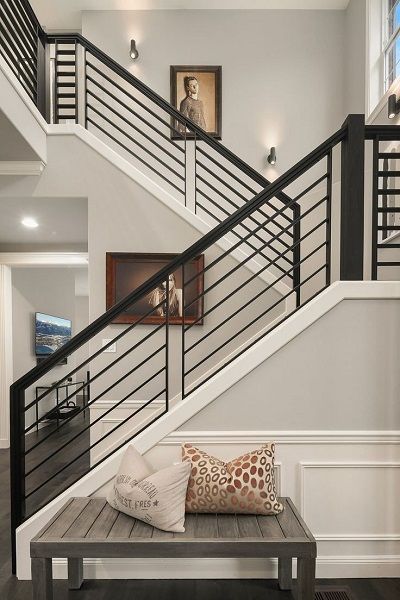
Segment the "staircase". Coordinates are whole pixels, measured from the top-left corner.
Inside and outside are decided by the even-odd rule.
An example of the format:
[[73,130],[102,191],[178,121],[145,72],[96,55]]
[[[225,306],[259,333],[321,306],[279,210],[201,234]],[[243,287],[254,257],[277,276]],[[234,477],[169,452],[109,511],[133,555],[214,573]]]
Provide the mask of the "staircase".
[[[395,236],[400,227],[390,219],[399,210],[389,202],[398,191],[391,181],[400,174],[395,165],[400,156],[396,149],[400,136],[397,127],[366,127],[363,115],[350,115],[340,129],[272,184],[79,34],[45,34],[26,0],[3,0],[0,9],[0,54],[20,85],[49,124],[79,124],[114,149],[209,226],[209,231],[161,270],[114,305],[59,350],[11,386],[12,524],[14,534],[21,524],[123,448],[126,442],[147,432],[152,441],[160,439],[173,421],[172,413],[183,423],[198,407],[190,404],[223,373],[231,373],[270,333],[327,289],[338,271],[342,280],[377,279],[381,269],[393,269],[396,278],[400,264]],[[45,400],[65,378],[34,398],[34,388],[62,359],[71,363],[70,378],[83,369],[91,372],[86,382],[68,395],[64,403],[90,389],[88,404],[55,428],[46,428],[33,444],[26,440],[41,419],[26,425],[26,412]],[[101,417],[91,420],[88,409],[100,400],[113,399],[113,405],[101,416],[112,415],[120,406],[140,406],[107,432],[99,433],[96,427]],[[365,146],[372,143],[372,192],[367,202],[372,216],[372,229],[364,231],[364,206]],[[100,337],[105,328],[130,314],[129,323],[102,348]],[[182,309],[178,318],[173,311],[173,279],[181,281]],[[364,268],[364,247],[372,248],[370,275]],[[103,351],[117,341],[120,350],[114,359]],[[87,348],[87,360],[76,361],[74,355],[82,346]],[[154,304],[148,303],[155,290],[163,290]],[[44,441],[52,447],[51,455],[43,453]],[[340,207],[340,221],[334,218],[333,209]],[[158,324],[147,326],[142,323],[152,317]],[[195,261],[201,268],[193,271]]]

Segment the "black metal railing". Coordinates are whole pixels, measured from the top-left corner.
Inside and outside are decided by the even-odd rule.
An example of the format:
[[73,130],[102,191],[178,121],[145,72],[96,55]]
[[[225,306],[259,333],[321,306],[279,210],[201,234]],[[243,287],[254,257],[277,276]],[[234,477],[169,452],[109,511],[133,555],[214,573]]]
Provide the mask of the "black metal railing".
[[45,110],[44,91],[44,74],[46,37],[29,3],[22,0],[3,0],[0,4],[0,54],[7,64],[26,92],[43,114]]
[[[330,284],[331,256],[332,150],[346,138],[347,128],[343,127],[326,142],[209,232],[155,275],[104,314],[60,349],[11,386],[12,476],[12,517],[14,531],[23,521],[167,412],[170,405],[187,396],[254,345],[264,336]],[[290,203],[297,206],[297,218],[272,236],[274,242],[285,238],[286,233],[295,226],[299,237],[262,265],[255,266],[251,261],[268,246],[269,240],[239,260],[235,251],[254,243],[258,232],[273,222],[287,207],[278,208],[237,240],[229,250],[221,250],[218,242],[229,233],[235,233],[256,214],[272,204],[279,194],[289,191],[294,194]],[[46,406],[54,389],[82,369],[90,369],[90,378],[64,398],[68,402],[90,385],[90,400],[73,416],[63,421],[58,428],[47,427],[34,434],[38,419],[27,418],[34,404]],[[35,396],[34,389],[66,357],[71,364],[69,372],[42,394]],[[285,272],[262,278],[277,261],[288,254],[299,256],[298,264],[289,264]],[[133,322],[117,334],[108,328],[120,314],[134,315]],[[178,280],[182,291],[179,314],[171,291]],[[118,355],[110,361],[103,350],[118,342]],[[296,268],[298,280],[296,287],[283,284]],[[145,319],[157,315],[159,323],[150,327],[142,324]],[[191,264],[201,255],[205,265],[194,271]],[[87,358],[76,365],[74,357],[79,348],[81,358],[84,347]],[[88,407],[92,411],[90,420],[82,419]],[[98,428],[105,422],[112,423],[107,431]],[[101,335],[106,335],[109,340],[103,348]],[[122,408],[127,414],[114,418]],[[155,297],[160,301],[153,307]],[[171,337],[171,326],[176,329]]]
[[392,126],[366,126],[366,139],[372,141],[372,224],[371,265],[371,280],[382,279],[386,280],[399,279],[400,255],[400,204],[399,200],[400,194],[400,129]]
[[[366,141],[373,140],[372,278],[378,277],[378,269],[390,266],[381,254],[400,247],[393,239],[400,227],[395,220],[398,209],[387,201],[400,192],[390,178],[397,177],[396,162],[400,155],[392,144],[399,139],[396,128],[365,127],[364,115],[350,115],[341,129],[271,184],[84,38],[76,34],[46,35],[36,22],[36,34],[52,62],[44,67],[35,54],[36,81],[50,80],[54,89],[43,113],[57,123],[73,121],[81,124],[141,169],[210,225],[210,231],[47,359],[11,385],[11,455],[12,521],[13,535],[21,523],[125,444],[167,413],[171,405],[190,395],[329,286],[332,278],[332,258],[340,259],[340,279],[364,279],[364,161]],[[71,416],[54,426],[39,429],[48,415],[53,391],[85,369],[91,374],[59,404],[63,405],[90,389],[90,398]],[[2,22],[11,6],[20,6],[24,24],[34,19],[25,0],[4,0]],[[332,246],[332,208],[335,201],[340,212],[340,231],[334,252]],[[19,72],[12,48],[1,39],[1,52],[18,78]],[[67,358],[70,367],[61,379],[54,374],[55,366]],[[131,323],[116,333],[110,326],[123,314]],[[44,100],[37,84],[30,98],[38,105]],[[117,356],[103,353],[114,343],[118,344]],[[42,393],[35,389],[47,384],[49,376],[54,383]],[[7,22],[16,36],[17,25],[10,17]],[[19,36],[14,43],[21,54]],[[202,267],[193,271],[193,262]],[[109,340],[103,347],[103,334]],[[83,418],[90,409],[90,419]],[[390,267],[400,264],[391,260]]]
[[[121,154],[212,227],[223,220],[265,188],[270,182],[201,129],[81,35],[60,34],[46,36],[53,60],[50,78],[54,80],[53,115],[48,115],[57,123],[73,121],[79,123]],[[293,272],[287,273],[289,266],[293,266],[295,258],[290,252],[282,256],[282,250],[292,246],[295,230],[287,224],[293,224],[293,215],[297,205],[283,192],[254,214],[234,232],[226,234],[233,244],[257,227],[257,232],[243,249],[250,253],[262,246],[257,258],[264,262],[276,257],[272,270],[286,274],[287,282],[293,284]],[[268,226],[258,227],[260,221],[273,214],[274,218],[269,220]],[[275,241],[275,234],[280,231],[285,233]]]

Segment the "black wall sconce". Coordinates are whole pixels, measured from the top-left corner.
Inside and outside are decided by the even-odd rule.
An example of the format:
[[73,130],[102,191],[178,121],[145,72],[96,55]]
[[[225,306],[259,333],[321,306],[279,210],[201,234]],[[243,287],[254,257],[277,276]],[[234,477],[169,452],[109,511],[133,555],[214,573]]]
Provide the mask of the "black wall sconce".
[[270,153],[267,158],[268,162],[272,165],[274,165],[276,162],[276,149],[275,147],[271,147],[270,149]]
[[136,60],[139,56],[139,55],[138,51],[136,47],[136,43],[134,39],[132,39],[130,43],[130,58],[131,56],[132,60]]
[[397,100],[396,95],[397,94],[391,94],[388,98],[388,117],[389,119],[393,119],[400,111],[400,101]]

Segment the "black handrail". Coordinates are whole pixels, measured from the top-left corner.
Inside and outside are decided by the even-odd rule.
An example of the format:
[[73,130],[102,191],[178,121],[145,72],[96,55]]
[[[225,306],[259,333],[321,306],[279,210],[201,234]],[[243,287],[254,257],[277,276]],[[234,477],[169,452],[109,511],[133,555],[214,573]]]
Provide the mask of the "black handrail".
[[[104,328],[126,309],[151,291],[168,278],[169,274],[174,272],[180,267],[200,254],[225,235],[267,201],[276,196],[279,191],[291,184],[301,173],[313,166],[334,146],[345,138],[347,129],[343,126],[329,138],[291,168],[252,199],[196,242],[122,300],[116,304],[49,357],[12,384],[11,393],[27,388],[59,362],[63,358],[67,357]],[[283,212],[286,207],[281,207],[271,218]],[[290,206],[294,206],[297,200],[291,200]]]
[[[166,112],[173,118],[181,122],[196,134],[196,138],[199,138],[205,142],[244,173],[255,181],[264,188],[268,186],[270,182],[258,172],[218,141],[189,119],[183,115],[174,107],[140,80],[79,33],[54,33],[46,35],[46,39],[48,43],[53,43],[57,41],[63,41],[78,42],[87,50],[114,72],[126,81],[131,84],[145,96]],[[285,204],[291,203],[291,198],[286,194],[282,192],[275,196]]]

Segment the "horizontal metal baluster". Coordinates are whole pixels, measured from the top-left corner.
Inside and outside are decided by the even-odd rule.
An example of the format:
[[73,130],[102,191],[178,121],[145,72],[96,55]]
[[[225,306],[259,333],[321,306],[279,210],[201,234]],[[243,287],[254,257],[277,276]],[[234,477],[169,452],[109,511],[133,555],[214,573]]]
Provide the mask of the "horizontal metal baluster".
[[[254,195],[257,195],[260,191],[254,190],[249,186],[241,179],[220,163],[213,157],[199,147],[198,148],[199,152],[225,172],[242,186],[244,187]],[[265,180],[262,185],[261,182],[255,180],[254,182],[258,184],[262,190],[265,185],[268,183]],[[267,205],[276,210],[277,208],[269,199],[266,203]],[[290,220],[290,217],[283,213],[282,215],[286,220]],[[284,206],[288,204],[277,198]],[[207,140],[203,142],[207,145]],[[241,169],[237,166],[238,170]],[[290,198],[287,199],[290,200]]]
[[[268,260],[268,255],[263,254],[262,249],[263,248],[269,248],[276,254],[280,254],[280,251],[275,248],[270,242],[270,239],[265,245],[266,240],[256,233],[250,237],[255,238],[263,244],[262,248],[252,245],[248,240],[246,243],[249,246],[259,254]],[[196,191],[208,200],[212,204],[222,212],[229,216],[231,213],[217,204],[217,203],[200,189],[196,188]],[[243,223],[242,223],[236,227],[242,227],[247,233],[251,233],[255,231]],[[288,243],[280,238],[276,240],[285,247],[290,247]],[[272,237],[274,235],[271,231],[264,228],[258,229],[256,231],[264,231]],[[233,230],[230,233],[241,239],[243,238],[237,231]],[[258,226],[260,224],[257,220],[253,219],[249,219]],[[202,204],[201,207],[208,214],[212,215]],[[285,259],[289,264],[291,264],[289,260]]]
[[[232,291],[229,296],[230,299],[244,287],[259,276],[263,272],[268,269],[271,265],[265,265],[257,271],[248,279]],[[193,322],[187,325],[184,330],[186,332],[198,322],[207,316],[226,301],[225,297],[215,305],[206,311]],[[309,231],[294,244],[292,247],[285,251],[290,252],[301,243],[327,222],[327,218]],[[287,272],[286,271],[270,285],[273,286],[284,278]],[[301,264],[301,260],[292,265],[292,271]],[[203,296],[210,290],[208,289],[201,295]],[[197,297],[191,304],[197,301],[200,297]],[[272,261],[272,263],[277,260],[277,258]],[[200,272],[198,276],[202,276]]]
[[31,496],[61,473],[75,462],[81,458],[99,444],[117,429],[123,425],[135,416],[145,408],[149,405],[166,391],[165,388],[163,390],[154,396],[148,401],[142,405],[139,409],[119,423],[113,429],[108,432],[102,437],[92,444],[84,451],[82,452],[71,461],[63,466],[62,468],[38,486],[32,491],[29,492],[25,497],[26,499]]
[[[87,93],[93,97],[105,107],[109,110],[119,118],[145,138],[175,161],[184,168],[185,164],[184,162],[180,160],[174,155],[148,135],[143,131],[141,130],[126,118],[111,107],[99,97],[88,89]],[[90,108],[90,104],[86,105]]]
[[4,11],[5,14],[11,27],[14,28],[14,34],[19,37],[22,44],[28,45],[31,50],[33,55],[36,55],[37,47],[37,39],[35,35],[29,34],[25,26],[23,21],[17,19],[17,14],[12,12],[5,1],[0,7],[0,11]]
[[[296,287],[300,287],[306,283],[312,278],[320,272],[326,269],[326,262],[321,267],[316,270],[313,274],[308,277],[301,283],[295,287],[273,304],[265,311],[250,321],[247,325],[243,327],[228,339],[224,341],[224,343],[215,349],[208,353],[206,357],[200,361],[193,367],[186,371],[185,375],[189,374],[196,369],[202,364],[232,341],[239,335],[245,331],[260,319],[270,312],[274,308],[279,304],[285,300],[296,291]],[[188,349],[186,349],[186,354],[188,353]],[[262,337],[266,335],[267,331]]]
[[[221,178],[214,172],[198,160],[197,159],[196,164],[202,168],[211,176],[237,196],[245,203],[249,201],[249,198],[241,194],[225,181]],[[203,181],[206,185],[211,187],[213,190],[213,186],[206,180],[199,175],[199,179]],[[268,216],[266,212],[265,214],[260,208],[259,210],[260,214],[264,216]],[[284,215],[285,219],[290,221],[292,219],[286,215]],[[276,226],[283,228],[281,224],[277,222]],[[239,205],[236,205],[236,209],[240,207]],[[219,191],[216,193],[220,193]]]
[[[165,410],[157,415],[150,421],[114,448],[113,449],[112,453],[116,453],[128,442],[136,437],[146,429],[158,420],[165,414],[166,414],[167,410]],[[41,503],[39,503],[35,506],[35,510],[29,515],[31,516],[37,512],[45,505],[46,505],[59,495],[60,491],[56,491],[54,494]],[[104,456],[93,465],[88,468],[87,472],[89,472],[109,458],[109,454]],[[75,478],[74,478],[68,482],[68,486],[71,486],[81,479],[82,475],[79,475]],[[34,493],[33,491],[31,495]]]
[[[164,166],[168,170],[172,171],[177,177],[184,181],[184,176],[180,174],[176,171],[169,165],[144,146],[138,141],[136,140],[115,123],[114,123],[107,117],[92,105],[87,103],[87,108],[93,111],[103,119],[110,125],[130,140],[130,141],[138,146],[145,152],[151,156],[154,160]],[[184,168],[184,163],[173,157],[180,165]]]
[[[87,81],[91,82],[97,87],[109,96],[121,106],[135,117],[141,121],[158,135],[164,139],[177,150],[184,154],[185,152],[184,148],[178,144],[173,141],[173,140],[158,129],[151,123],[138,113],[113,94],[103,86],[88,75],[86,75]],[[95,97],[99,98],[95,93],[88,88],[87,93]]]
[[[186,354],[196,347],[216,331],[245,309],[255,301],[262,296],[268,291],[274,287],[278,281],[276,280],[265,288],[252,297],[238,309],[233,313],[229,315],[203,336],[198,339],[192,344],[186,348]],[[300,260],[297,264],[293,266],[291,270],[307,261],[313,255],[326,246],[326,240],[318,246],[308,254]],[[285,275],[280,276],[279,280],[284,277],[287,273],[283,274]],[[231,298],[233,294],[229,294],[229,299]],[[292,289],[290,293],[294,293]]]
[[[58,431],[71,420],[76,417],[101,398],[129,376],[131,375],[162,350],[164,346],[162,346],[147,357],[140,363],[130,370],[107,388],[101,393],[89,401],[72,416],[62,421],[58,428]],[[78,390],[68,396],[56,406],[59,407],[65,404],[76,395],[80,391],[87,387],[105,372],[103,372],[93,377],[92,379],[88,378],[85,384],[81,386]],[[25,430],[26,434],[35,426],[45,417],[41,417]],[[54,430],[48,434],[47,439],[54,434]],[[130,351],[132,351],[136,348],[134,348],[125,353],[125,357]],[[136,346],[139,347],[140,344]]]
[[[204,377],[200,376],[201,381],[195,385],[189,385],[190,389],[185,393],[185,397],[197,390],[218,373],[220,372],[230,364],[238,358],[239,354],[236,355],[232,356],[224,362],[221,366],[216,369],[212,370],[212,373]],[[289,314],[283,315],[282,319],[276,322],[266,331],[255,339],[250,342],[246,348],[246,350],[253,346],[257,342],[268,334],[275,330],[280,324],[286,320],[293,314],[295,310]],[[306,305],[319,295],[323,291],[329,287],[328,285],[324,285],[308,299],[302,302],[302,308]],[[325,268],[325,266],[321,266],[321,270]]]
[[[147,106],[134,96],[132,95],[126,90],[119,85],[96,67],[91,62],[87,60],[86,64],[95,71],[102,77],[127,96],[133,101],[140,106],[172,131],[180,136],[184,141],[184,135],[175,128]],[[97,81],[91,80],[95,83]],[[87,78],[91,77],[87,75]]]
[[[216,188],[199,175],[196,177],[209,188],[217,194],[237,210],[240,206],[236,205],[230,198],[221,192]],[[196,186],[196,190],[200,193],[216,206],[219,206],[200,188]],[[253,216],[255,215],[251,215],[247,218],[257,225],[259,224],[259,221]],[[258,213],[265,218],[268,218],[269,214],[264,212],[258,208],[257,214]],[[273,224],[279,229],[283,232],[284,226],[274,221]],[[290,231],[287,234],[289,238],[293,237]],[[288,221],[291,222],[291,220]]]
[[[54,390],[63,382],[73,375],[84,366],[85,366],[100,355],[108,348],[127,334],[136,326],[143,321],[146,317],[150,315],[165,302],[163,300],[139,319],[130,325],[106,344],[88,358],[83,361],[78,367],[76,367],[62,378],[55,383],[44,393],[25,407],[25,411],[35,405],[37,401],[41,400]],[[146,340],[159,330],[164,325],[162,324],[137,343],[136,347]],[[95,379],[93,378],[78,390],[83,389]]]
[[[155,168],[150,165],[144,160],[119,140],[112,135],[104,129],[97,123],[87,116],[87,122],[92,124],[98,129],[124,149],[142,163],[148,168],[155,173],[175,189],[181,194],[183,194],[184,190],[180,188],[164,175],[162,174]],[[183,176],[181,179],[184,180]]]
[[[326,196],[317,203],[305,212],[301,216],[294,220],[293,225],[300,221],[314,210],[319,207],[322,203],[328,201]],[[225,256],[229,255],[232,250],[231,248],[215,259],[204,268],[202,272],[204,273],[221,261]],[[258,252],[256,252],[249,255],[240,263],[234,267],[227,273],[226,272],[225,277],[229,275],[235,271],[242,266],[252,258]],[[197,274],[188,280],[183,284],[185,287],[193,281],[198,278],[199,274]],[[214,284],[205,290],[207,291],[205,293],[211,289],[213,289]],[[275,237],[281,236],[282,232],[279,232]],[[287,226],[291,228],[291,225]],[[270,242],[266,242],[267,245]]]
[[34,57],[24,57],[21,53],[19,49],[3,25],[0,22],[0,32],[6,41],[8,46],[13,53],[17,60],[19,60],[20,64],[25,66],[26,73],[30,80],[32,80],[33,84],[37,84],[37,77],[36,70],[29,64],[29,60],[34,60]]
[[81,436],[86,431],[102,420],[104,417],[117,408],[130,397],[141,389],[163,372],[165,371],[166,367],[163,367],[152,375],[144,382],[138,386],[131,392],[108,409],[100,416],[95,419],[64,443],[54,450],[50,456],[48,456],[37,464],[25,474],[27,478],[30,475],[41,466],[53,458],[57,454]]

